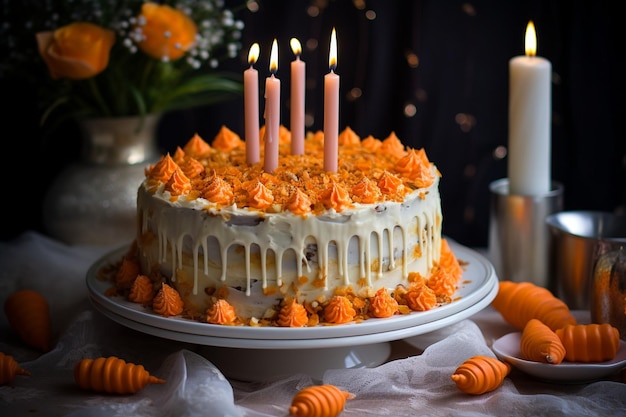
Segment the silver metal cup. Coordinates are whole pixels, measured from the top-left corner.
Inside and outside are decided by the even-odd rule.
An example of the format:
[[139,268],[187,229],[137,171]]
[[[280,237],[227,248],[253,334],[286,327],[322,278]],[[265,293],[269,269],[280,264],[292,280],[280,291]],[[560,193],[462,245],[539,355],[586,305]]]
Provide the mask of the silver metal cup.
[[508,177],[494,181],[490,185],[491,198],[490,207],[489,240],[488,255],[493,264],[499,279],[517,282],[528,281],[545,288],[554,291],[555,281],[550,279],[549,268],[549,260],[550,236],[545,220],[548,215],[562,210],[564,189],[561,183],[552,182],[550,191],[543,195],[516,195],[510,194]]
[[[555,279],[557,291],[556,295],[560,298],[572,309],[587,309],[591,307],[590,302],[592,296],[594,268],[603,255],[626,248],[626,215],[621,215],[599,211],[577,210],[575,211],[564,211],[550,215],[546,220],[551,237],[552,246],[550,264],[551,276]],[[624,315],[624,302],[623,297],[620,301],[622,315]],[[606,265],[603,269],[611,270]]]

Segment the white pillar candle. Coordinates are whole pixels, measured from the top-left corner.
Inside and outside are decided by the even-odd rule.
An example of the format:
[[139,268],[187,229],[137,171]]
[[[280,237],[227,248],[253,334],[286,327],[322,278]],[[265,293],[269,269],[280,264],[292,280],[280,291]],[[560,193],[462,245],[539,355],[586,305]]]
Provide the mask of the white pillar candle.
[[338,154],[339,113],[339,93],[340,77],[334,71],[337,64],[337,52],[336,33],[334,27],[331,36],[329,59],[330,72],[325,75],[324,86],[324,171],[337,172]]
[[280,110],[280,91],[281,85],[279,79],[275,77],[278,67],[278,51],[276,38],[274,40],[272,46],[270,58],[270,68],[271,76],[266,78],[265,96],[266,100],[265,115],[265,139],[264,170],[271,174],[276,168],[278,164],[279,142]]
[[254,164],[260,161],[259,124],[259,93],[258,72],[253,66],[259,55],[259,47],[258,43],[254,43],[251,47],[249,53],[248,60],[250,67],[244,71],[244,111],[246,158],[248,164]]
[[290,42],[292,50],[296,57],[291,63],[291,82],[290,105],[291,153],[295,155],[300,155],[304,153],[305,117],[305,77],[306,65],[300,58],[302,50],[300,42],[296,38],[292,38]]
[[536,56],[536,36],[534,26],[531,20],[527,28],[525,40],[526,56],[513,57],[509,62],[510,80],[509,105],[509,152],[508,163],[509,193],[516,195],[541,195],[550,191],[551,175],[551,63],[546,59]]

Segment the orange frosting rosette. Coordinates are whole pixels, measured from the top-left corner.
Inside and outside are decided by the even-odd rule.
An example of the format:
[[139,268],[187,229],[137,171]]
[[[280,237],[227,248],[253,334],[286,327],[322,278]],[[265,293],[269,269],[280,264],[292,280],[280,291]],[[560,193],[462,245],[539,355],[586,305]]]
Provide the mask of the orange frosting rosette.
[[430,288],[422,283],[411,284],[405,296],[406,305],[413,311],[426,311],[434,308],[437,304],[437,297],[434,291]]
[[148,276],[141,274],[137,276],[132,285],[130,291],[128,295],[128,299],[133,302],[141,304],[148,304],[152,302],[155,294],[154,288],[150,279]]
[[295,189],[286,207],[290,211],[295,214],[302,215],[311,212],[311,202],[307,195],[298,189]]
[[434,177],[430,167],[430,163],[423,149],[418,150],[410,149],[406,156],[402,158],[396,163],[395,170],[404,176],[414,181],[416,187],[421,188],[428,188],[434,181]]
[[395,195],[402,191],[404,187],[402,180],[393,174],[387,171],[384,171],[379,180],[377,185],[383,194],[388,195]]
[[236,133],[229,129],[225,126],[222,126],[220,130],[216,136],[213,142],[213,147],[224,152],[229,152],[238,147],[243,146],[244,143]]
[[371,204],[376,202],[380,200],[382,194],[376,183],[375,183],[367,177],[363,177],[351,190],[353,197],[352,197],[354,201],[359,203],[366,204]]
[[457,288],[457,278],[454,276],[448,273],[442,268],[437,268],[431,275],[428,279],[427,286],[433,290],[437,295],[444,296],[452,296],[455,292]]
[[397,158],[401,158],[406,155],[406,151],[402,143],[393,131],[386,139],[382,141],[382,145],[381,148],[382,152],[386,153],[393,156]]
[[181,314],[183,311],[183,302],[178,292],[166,283],[162,283],[162,286],[156,295],[153,300],[152,307],[154,312],[165,317],[175,316]]
[[369,136],[362,140],[361,143],[362,147],[363,147],[373,152],[374,152],[380,149],[382,145],[382,142],[378,139],[374,138],[371,134]]
[[270,206],[273,202],[274,198],[271,192],[267,187],[257,180],[258,181],[254,181],[246,187],[248,194],[248,204],[251,208],[264,209]]
[[214,174],[206,183],[202,191],[202,196],[208,200],[215,203],[219,204],[226,205],[230,204],[233,198],[233,194],[232,187],[225,181],[221,178]]
[[323,312],[325,321],[329,323],[340,324],[347,323],[353,320],[356,314],[351,302],[346,296],[333,296],[329,301]]
[[169,60],[173,61],[182,57],[187,51],[193,47],[197,33],[197,28],[192,19],[181,11],[173,8],[167,5],[161,5],[151,2],[147,2],[142,5],[137,27],[143,35],[142,40],[137,43],[139,48],[148,55],[159,60]]
[[371,302],[370,311],[373,317],[381,318],[385,318],[393,316],[399,310],[398,303],[388,292],[386,288],[380,288],[375,294]]
[[173,160],[176,164],[180,165],[186,156],[185,152],[180,147],[178,145],[173,155],[171,156]]
[[212,307],[207,310],[206,319],[207,323],[218,324],[230,324],[234,323],[237,318],[235,310],[233,306],[224,299],[219,299],[214,303]]
[[161,157],[159,161],[154,165],[146,169],[147,183],[150,190],[153,191],[157,188],[160,183],[166,183],[170,178],[178,166],[169,153]]
[[202,174],[206,170],[203,164],[196,159],[190,156],[183,158],[178,164],[183,173],[191,180],[195,179]]
[[91,78],[105,70],[109,62],[110,52],[115,42],[115,33],[111,30],[103,28],[95,24],[83,22],[76,22],[59,28],[53,32],[41,32],[36,34],[39,54],[45,62],[51,77],[55,79],[65,78],[77,80]]
[[347,127],[338,135],[338,144],[343,145],[356,145],[360,143],[360,138],[351,128]]
[[333,208],[338,212],[340,212],[352,205],[352,202],[348,193],[345,189],[335,182],[334,181],[331,185],[320,194],[320,200],[327,209]]
[[179,196],[187,193],[192,189],[191,183],[189,179],[182,171],[178,166],[166,184],[165,186],[165,190],[170,192],[172,196]]
[[306,308],[301,304],[298,303],[294,300],[289,301],[282,306],[277,320],[277,324],[281,327],[303,327],[307,325],[308,321],[308,316]]
[[198,158],[207,155],[211,152],[211,146],[205,141],[196,133],[192,137],[184,146],[182,150],[183,150],[185,155],[189,155]]

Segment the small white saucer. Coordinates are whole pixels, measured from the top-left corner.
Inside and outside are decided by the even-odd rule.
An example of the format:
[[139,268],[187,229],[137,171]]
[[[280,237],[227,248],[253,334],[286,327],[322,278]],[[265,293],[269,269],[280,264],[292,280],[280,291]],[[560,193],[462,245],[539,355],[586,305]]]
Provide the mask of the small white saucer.
[[620,340],[620,347],[615,357],[611,360],[603,362],[581,363],[564,361],[557,365],[531,361],[526,360],[521,358],[520,346],[521,334],[519,331],[514,333],[510,333],[498,339],[493,343],[492,348],[498,357],[514,366],[525,373],[546,381],[573,384],[584,383],[600,379],[616,373],[626,366],[626,342]]

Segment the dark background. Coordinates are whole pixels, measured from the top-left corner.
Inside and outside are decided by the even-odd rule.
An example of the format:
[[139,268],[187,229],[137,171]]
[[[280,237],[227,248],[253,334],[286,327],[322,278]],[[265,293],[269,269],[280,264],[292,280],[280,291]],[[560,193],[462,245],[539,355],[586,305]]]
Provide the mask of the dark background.
[[[623,63],[626,38],[616,1],[500,1],[496,0],[336,1],[260,1],[258,12],[244,10],[236,15],[246,23],[240,57],[226,66],[239,74],[246,68],[248,50],[253,41],[261,45],[261,56],[256,66],[262,82],[269,72],[269,54],[273,38],[279,41],[279,67],[277,75],[282,81],[282,123],[289,128],[289,62],[293,59],[288,40],[295,36],[303,45],[302,59],[307,63],[307,95],[306,108],[309,131],[323,129],[323,77],[328,71],[328,52],[331,29],[337,28],[338,64],[336,72],[341,76],[340,129],[349,126],[363,138],[370,134],[384,140],[393,130],[406,146],[424,149],[443,174],[440,188],[444,214],[443,233],[465,245],[487,246],[490,182],[507,176],[508,60],[524,53],[524,31],[529,20],[533,20],[537,29],[538,54],[553,62],[552,102],[552,178],[564,185],[564,210],[584,209],[622,212],[626,211],[626,141]],[[25,230],[41,230],[41,202],[49,184],[64,166],[78,159],[80,140],[74,126],[43,138],[32,98],[32,86],[19,86],[1,79],[5,108],[2,112],[4,169],[3,182],[4,219],[0,239],[9,240]],[[163,151],[172,151],[197,133],[210,142],[223,124],[243,136],[243,98],[217,105],[166,114],[160,125],[158,141]]]

